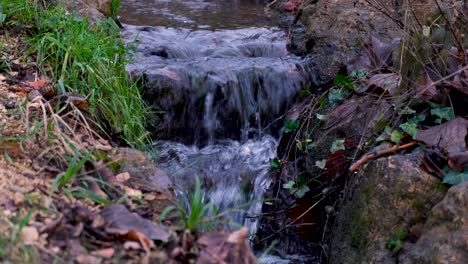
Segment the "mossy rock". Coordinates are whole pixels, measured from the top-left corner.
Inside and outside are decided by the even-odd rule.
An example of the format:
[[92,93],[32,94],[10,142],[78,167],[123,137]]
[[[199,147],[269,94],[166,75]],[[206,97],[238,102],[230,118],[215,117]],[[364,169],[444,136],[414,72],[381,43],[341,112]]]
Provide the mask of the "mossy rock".
[[370,162],[353,175],[352,184],[347,190],[337,217],[337,222],[332,239],[330,257],[330,263],[396,263],[396,258],[391,250],[386,248],[386,243],[398,229],[409,230],[415,223],[423,223],[428,216],[432,207],[443,198],[444,194],[439,188],[433,188],[441,181],[419,168],[419,159],[417,154],[408,154],[381,158]]

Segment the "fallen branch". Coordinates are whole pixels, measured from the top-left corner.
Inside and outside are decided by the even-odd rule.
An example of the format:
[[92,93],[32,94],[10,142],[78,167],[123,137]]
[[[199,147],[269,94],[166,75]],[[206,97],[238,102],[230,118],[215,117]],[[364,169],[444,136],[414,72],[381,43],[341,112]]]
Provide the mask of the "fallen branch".
[[369,161],[371,160],[385,155],[394,153],[414,146],[418,143],[414,141],[400,146],[394,146],[387,149],[381,150],[363,155],[358,161],[351,165],[349,169],[351,173],[352,172],[357,171],[361,166],[365,164]]

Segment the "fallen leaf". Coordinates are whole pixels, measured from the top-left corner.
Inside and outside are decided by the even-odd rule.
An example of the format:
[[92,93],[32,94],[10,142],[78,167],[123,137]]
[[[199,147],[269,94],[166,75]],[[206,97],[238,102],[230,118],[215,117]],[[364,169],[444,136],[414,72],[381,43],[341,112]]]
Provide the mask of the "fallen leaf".
[[419,98],[423,100],[429,100],[435,97],[439,92],[437,91],[435,83],[432,81],[429,75],[425,70],[420,77],[419,77],[415,83],[415,88],[417,91],[417,98]]
[[37,90],[39,90],[45,87],[46,84],[46,80],[42,79],[40,79],[36,81],[27,81],[22,84],[28,88],[31,88]]
[[116,205],[112,205],[108,206],[101,210],[100,214],[104,219],[106,223],[105,228],[106,232],[113,235],[121,236],[125,236],[131,231],[135,231],[140,233],[152,240],[156,240],[164,242],[167,242],[171,236],[171,234],[163,225],[157,224],[149,220],[143,218],[135,213],[129,212],[125,206],[120,204]]
[[209,232],[199,238],[197,242],[201,251],[196,262],[197,263],[235,263],[252,264],[257,263],[255,256],[249,246],[246,239],[248,232],[247,228],[244,227],[234,232],[218,231]]
[[27,155],[22,151],[21,147],[17,142],[11,141],[4,141],[0,142],[0,155],[2,155],[6,154],[10,157],[14,159],[21,158],[27,158]]
[[141,249],[141,247],[140,243],[133,241],[126,241],[123,245],[124,249],[129,250],[137,250]]
[[391,62],[393,50],[400,42],[400,39],[398,38],[393,39],[390,43],[385,43],[380,40],[375,36],[371,36],[364,45],[364,49],[359,56],[350,63],[347,68],[348,72],[352,72],[356,70],[365,70],[372,71],[381,69],[387,67]]
[[154,242],[150,239],[144,234],[134,230],[129,230],[127,234],[124,236],[125,240],[138,242],[145,247],[150,248],[154,248]]
[[92,264],[99,263],[99,258],[95,256],[89,255],[80,255],[76,257],[75,260],[78,264]]
[[451,161],[453,167],[460,171],[461,170],[467,168],[468,163],[466,139],[468,126],[468,121],[460,116],[441,125],[430,128],[426,130],[419,130],[416,136],[416,140],[424,142],[428,146],[438,147],[442,152],[447,154],[447,158]]
[[297,9],[301,4],[302,1],[300,0],[291,0],[283,4],[283,8],[287,11],[293,11]]
[[90,255],[91,255],[108,259],[112,258],[115,253],[115,249],[113,248],[107,248],[103,249],[97,250],[91,252]]
[[371,88],[377,88],[379,92],[379,94],[394,95],[395,95],[397,89],[400,85],[401,81],[401,77],[399,74],[395,73],[388,73],[386,74],[376,74],[372,76],[368,81],[367,79],[368,86],[367,91],[371,90],[376,91]]
[[126,195],[127,194],[129,196],[142,196],[142,192],[139,190],[134,189],[127,186],[123,186],[123,189]]

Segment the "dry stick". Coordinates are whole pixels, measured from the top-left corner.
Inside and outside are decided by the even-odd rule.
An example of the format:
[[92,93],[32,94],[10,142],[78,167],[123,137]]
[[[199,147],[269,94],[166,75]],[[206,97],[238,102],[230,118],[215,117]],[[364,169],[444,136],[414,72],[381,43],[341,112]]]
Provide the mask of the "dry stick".
[[390,148],[366,154],[362,157],[356,162],[350,166],[349,170],[352,172],[356,171],[363,165],[372,159],[396,152],[402,150],[415,146],[418,143],[415,141],[399,146],[394,146]]

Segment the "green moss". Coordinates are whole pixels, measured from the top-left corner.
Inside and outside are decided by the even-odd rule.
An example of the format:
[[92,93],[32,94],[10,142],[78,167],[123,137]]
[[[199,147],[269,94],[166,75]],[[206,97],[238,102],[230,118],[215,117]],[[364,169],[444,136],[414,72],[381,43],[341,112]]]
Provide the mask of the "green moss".
[[448,191],[448,187],[444,184],[440,182],[440,183],[433,184],[432,186],[433,190],[434,190],[440,193],[441,194],[446,195],[444,194]]

